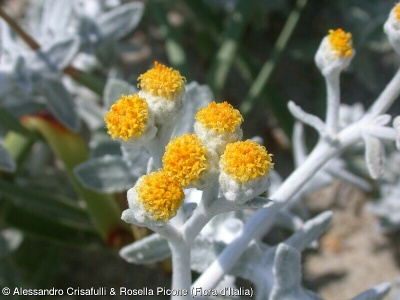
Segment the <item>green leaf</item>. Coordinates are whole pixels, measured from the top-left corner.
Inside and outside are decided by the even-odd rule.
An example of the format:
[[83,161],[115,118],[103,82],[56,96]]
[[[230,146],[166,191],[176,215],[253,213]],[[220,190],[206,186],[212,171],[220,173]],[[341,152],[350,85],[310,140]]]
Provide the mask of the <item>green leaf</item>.
[[14,172],[16,169],[16,164],[14,160],[5,147],[1,144],[0,145],[0,170],[7,172]]
[[171,25],[167,17],[168,15],[168,10],[166,1],[154,0],[149,2],[148,8],[150,8],[155,18],[159,25],[161,32],[163,32],[165,36],[165,48],[168,59],[170,63],[174,68],[178,70],[183,74],[188,75],[187,60],[184,47],[181,45],[183,44],[176,28]]
[[85,210],[74,203],[75,201],[53,193],[51,194],[45,191],[36,190],[34,186],[22,186],[0,179],[0,195],[5,197],[16,205],[22,206],[27,209],[36,211],[40,214],[44,215],[48,215],[52,217],[81,221],[88,221],[88,216]]
[[60,220],[53,219],[16,205],[9,201],[4,201],[4,211],[3,220],[5,224],[19,229],[28,234],[60,244],[66,244],[81,247],[90,246],[99,241],[96,233],[74,223],[59,219]]
[[6,109],[2,107],[0,107],[0,126],[10,131],[13,131],[20,134],[27,136],[31,136],[33,134],[23,126],[21,124],[16,116],[15,116]]
[[55,279],[56,281],[56,276],[62,265],[61,261],[63,257],[63,249],[58,245],[53,244],[26,236],[23,242],[17,251],[16,250],[10,258],[13,265],[13,269],[17,272],[19,279],[19,286],[29,286],[35,288],[51,288],[54,284]]
[[233,62],[246,27],[250,20],[252,8],[255,2],[256,1],[240,0],[235,10],[230,14],[220,47],[217,52],[213,60],[213,62],[207,75],[207,82],[215,94],[216,98],[220,98],[221,93],[223,89],[231,66]]

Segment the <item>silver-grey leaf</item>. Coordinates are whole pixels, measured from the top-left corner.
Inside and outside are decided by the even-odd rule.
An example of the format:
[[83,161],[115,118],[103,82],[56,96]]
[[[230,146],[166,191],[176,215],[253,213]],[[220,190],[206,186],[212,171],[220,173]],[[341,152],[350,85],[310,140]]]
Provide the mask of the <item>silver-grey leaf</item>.
[[56,1],[50,0],[46,0],[44,4],[43,11],[41,19],[41,34],[47,36],[51,37],[53,39],[57,37],[57,36],[66,32],[73,13],[73,5],[74,1],[68,0],[60,0]]
[[105,113],[105,109],[94,102],[87,99],[77,99],[76,104],[78,109],[78,113],[82,120],[86,123],[88,127],[92,130],[100,129],[105,127],[104,117]]
[[213,95],[209,87],[205,85],[201,85],[196,82],[192,82],[186,85],[186,91],[183,116],[176,126],[175,128],[174,135],[178,136],[186,133],[193,132],[194,117],[197,112],[199,108],[206,107],[213,99]]
[[31,52],[24,56],[26,60],[26,65],[32,70],[40,75],[43,72],[50,72],[55,73],[59,72],[69,65],[74,57],[79,51],[79,43],[78,39],[72,38],[66,38],[53,41],[49,44],[44,45],[41,49]]
[[389,282],[386,282],[379,284],[355,297],[351,300],[383,300],[385,297],[389,292],[391,287],[391,283]]
[[171,255],[170,249],[167,241],[158,234],[153,234],[142,239],[124,247],[120,250],[119,255],[129,263],[142,264],[148,264],[158,262],[163,260]]
[[76,107],[73,98],[65,88],[58,78],[47,77],[42,79],[39,83],[40,87],[40,91],[42,95],[46,100],[49,109],[60,122],[66,127],[71,130],[75,132],[79,130],[80,126],[80,120],[76,111]]
[[134,94],[138,92],[137,88],[134,86],[122,80],[114,78],[110,78],[107,82],[104,91],[104,105],[107,110],[109,109],[111,105],[115,103],[123,94],[125,95]]
[[273,271],[275,281],[270,295],[268,300],[279,300],[283,299],[288,300],[318,300],[322,298],[311,292],[305,289],[301,286],[301,256],[299,251],[288,245],[282,243],[277,248],[274,262]]
[[143,14],[144,6],[141,2],[134,2],[132,3],[128,3],[100,15],[96,21],[100,37],[104,40],[118,40],[126,35],[136,27],[140,20]]
[[317,239],[327,230],[331,223],[333,215],[333,212],[327,211],[320,214],[312,219],[305,222],[301,230],[297,231],[290,237],[284,243],[296,249],[301,252],[313,241]]
[[80,164],[74,169],[74,173],[83,185],[93,190],[106,193],[121,192],[126,190],[132,187],[137,179],[133,177],[130,171],[122,157],[107,155],[106,156],[90,160]]
[[106,155],[118,156],[122,156],[121,148],[119,143],[115,141],[111,140],[110,140],[99,142],[95,147],[94,146],[91,152],[91,158],[98,158],[102,157]]

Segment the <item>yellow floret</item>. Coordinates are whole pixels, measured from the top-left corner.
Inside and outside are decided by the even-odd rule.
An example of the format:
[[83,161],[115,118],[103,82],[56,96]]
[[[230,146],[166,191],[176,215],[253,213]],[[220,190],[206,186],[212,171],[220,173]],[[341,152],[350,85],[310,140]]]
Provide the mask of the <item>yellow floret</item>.
[[248,140],[228,144],[223,155],[221,157],[221,164],[222,170],[233,178],[243,183],[247,182],[250,180],[265,176],[274,165],[272,162],[272,154],[268,154],[266,148],[255,142]]
[[119,138],[126,141],[133,137],[139,137],[145,129],[149,116],[148,106],[145,99],[141,98],[136,94],[132,95],[124,95],[116,102],[112,105],[109,111],[105,115],[105,120],[108,130],[108,134],[110,134],[113,139]]
[[340,28],[339,28],[335,30],[329,30],[328,38],[331,45],[334,50],[335,50],[338,57],[349,57],[353,54],[352,41],[352,37],[351,33],[347,33]]
[[395,14],[397,19],[400,20],[400,4],[397,4],[394,9]]
[[166,172],[183,186],[187,186],[193,183],[200,178],[203,172],[209,168],[209,166],[206,162],[206,157],[207,149],[202,144],[199,138],[194,134],[186,134],[175,138],[167,144],[165,153],[162,159],[164,168]]
[[205,127],[216,131],[219,133],[234,132],[239,125],[243,122],[243,118],[238,110],[234,109],[228,102],[219,103],[211,102],[207,107],[199,110],[195,117],[195,119],[199,122]]
[[157,62],[154,63],[154,68],[149,70],[143,74],[138,77],[138,87],[142,89],[145,92],[149,93],[154,96],[164,97],[169,100],[173,100],[176,94],[184,90],[185,77],[181,76],[182,75],[178,71]]
[[143,176],[140,184],[135,188],[138,195],[139,202],[141,202],[145,209],[147,211],[152,215],[155,220],[163,220],[166,222],[174,216],[181,205],[182,205],[184,197],[184,193],[182,188],[177,181],[170,177],[167,173],[162,170],[159,170]]

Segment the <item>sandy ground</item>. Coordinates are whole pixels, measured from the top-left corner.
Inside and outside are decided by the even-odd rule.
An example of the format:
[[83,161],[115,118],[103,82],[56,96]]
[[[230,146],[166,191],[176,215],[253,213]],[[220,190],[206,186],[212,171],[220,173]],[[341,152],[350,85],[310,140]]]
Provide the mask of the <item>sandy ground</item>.
[[[334,213],[334,218],[331,227],[325,235],[321,238],[319,250],[310,252],[305,256],[303,269],[305,282],[310,288],[318,292],[324,299],[335,300],[350,299],[359,293],[373,286],[383,282],[394,282],[400,277],[399,256],[399,242],[395,235],[385,235],[378,231],[377,219],[366,210],[364,205],[367,200],[366,195],[354,188],[341,183],[316,194],[307,201],[308,207],[315,212],[331,209]],[[393,299],[394,290],[386,299]]]

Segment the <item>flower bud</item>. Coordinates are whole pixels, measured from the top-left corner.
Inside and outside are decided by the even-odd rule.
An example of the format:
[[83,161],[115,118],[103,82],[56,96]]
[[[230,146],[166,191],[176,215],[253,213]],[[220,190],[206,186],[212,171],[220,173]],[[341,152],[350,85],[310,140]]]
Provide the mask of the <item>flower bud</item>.
[[241,139],[243,134],[242,130],[240,126],[243,121],[243,118],[238,110],[234,109],[228,102],[219,103],[211,102],[207,107],[199,110],[195,117],[196,121],[194,125],[194,130],[207,148],[221,155],[225,149],[226,145],[229,143],[235,142]]
[[223,154],[220,159],[220,168],[221,170],[219,180],[221,190],[227,200],[236,201],[239,203],[243,203],[257,196],[263,192],[268,188],[268,174],[274,165],[272,162],[272,155],[267,152],[266,148],[253,141],[247,140],[228,144]]
[[218,159],[216,154],[209,151],[202,143],[196,134],[186,134],[175,138],[167,144],[165,152],[162,160],[163,164],[163,168],[173,179],[178,181],[183,187],[195,187],[199,189],[203,188],[213,177],[217,172]]
[[128,190],[127,196],[130,212],[126,215],[131,215],[137,221],[136,224],[140,224],[144,226],[164,226],[171,218],[175,216],[177,211],[182,204],[184,199],[184,193],[182,188],[178,182],[172,178],[163,170],[159,170],[143,176],[138,180],[134,187]]
[[391,11],[387,20],[384,25],[384,30],[387,35],[390,42],[396,53],[400,54],[400,4],[397,4]]
[[132,145],[141,145],[154,137],[158,129],[154,125],[154,120],[149,110],[146,100],[142,98],[141,99],[137,93],[133,95],[124,95],[111,106],[109,111],[105,115],[105,121],[108,131],[112,138],[122,140],[122,141]]
[[321,71],[324,76],[326,76],[334,72],[339,72],[339,73],[349,66],[350,63],[355,54],[355,51],[352,46],[352,37],[351,33],[347,33],[340,28],[335,30],[329,30],[328,35],[324,37],[319,47],[315,56],[315,60],[316,64]]
[[185,79],[178,71],[156,62],[155,61],[154,67],[138,77],[138,87],[141,88],[139,95],[147,100],[150,110],[155,114],[155,124],[160,125],[170,123],[175,121],[180,114],[183,106],[183,100],[185,89],[184,85],[185,83]]

